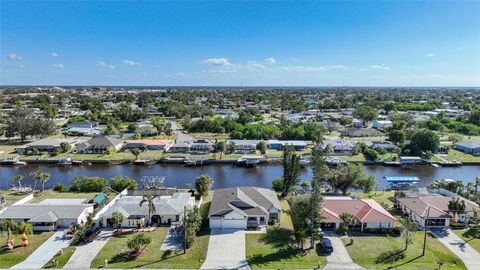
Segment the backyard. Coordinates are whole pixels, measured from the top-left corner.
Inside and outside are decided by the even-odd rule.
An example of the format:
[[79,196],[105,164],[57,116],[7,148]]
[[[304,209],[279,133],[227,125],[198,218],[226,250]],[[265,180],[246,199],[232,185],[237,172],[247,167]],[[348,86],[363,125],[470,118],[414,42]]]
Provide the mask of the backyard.
[[0,209],[4,208],[2,207],[7,207],[25,197],[29,195],[28,193],[19,192],[13,191],[4,190],[0,190],[0,195],[4,195],[6,200],[5,204],[0,205]]
[[405,257],[393,262],[389,262],[404,249],[404,241],[402,237],[382,236],[353,236],[353,244],[350,244],[350,240],[347,238],[342,239],[348,251],[354,262],[366,268],[371,269],[399,268],[400,269],[437,269],[438,265],[435,263],[440,260],[446,263],[441,269],[466,269],[462,261],[438,241],[430,236],[427,237],[427,250],[425,256],[421,256],[422,252],[424,232],[418,231],[415,235],[413,242],[405,253]]
[[394,191],[375,191],[370,193],[356,192],[351,194],[355,196],[364,199],[372,199],[376,201],[378,203],[383,206],[385,205],[389,207],[393,207],[394,204],[392,200],[390,200],[394,195]]
[[[57,192],[49,190],[43,192],[38,195],[32,200],[31,199],[30,203],[38,203],[46,199],[86,199],[87,201],[88,202],[94,198],[99,192],[82,193],[68,192]],[[116,195],[115,193],[109,193],[111,194],[107,194],[109,200],[113,199]]]
[[[0,246],[0,268],[9,268],[23,261],[24,260],[51,236],[53,235],[53,232],[43,232],[43,233],[28,235],[27,236],[29,244],[26,248],[21,246],[22,241],[21,239],[22,235],[14,235],[13,239],[15,246],[14,250],[9,250],[6,245]],[[2,242],[4,243],[7,241],[3,241],[4,238],[5,240],[7,235],[3,234],[2,238]]]

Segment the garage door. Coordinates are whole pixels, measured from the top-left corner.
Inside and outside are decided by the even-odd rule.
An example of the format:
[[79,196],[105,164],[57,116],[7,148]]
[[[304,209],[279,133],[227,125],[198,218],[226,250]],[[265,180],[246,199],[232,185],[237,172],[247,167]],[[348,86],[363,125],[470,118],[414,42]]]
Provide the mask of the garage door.
[[221,228],[222,222],[222,220],[220,219],[210,219],[210,228]]
[[240,219],[231,219],[229,220],[223,220],[222,224],[222,228],[223,228],[242,229],[246,227],[246,222],[244,219],[238,220]]

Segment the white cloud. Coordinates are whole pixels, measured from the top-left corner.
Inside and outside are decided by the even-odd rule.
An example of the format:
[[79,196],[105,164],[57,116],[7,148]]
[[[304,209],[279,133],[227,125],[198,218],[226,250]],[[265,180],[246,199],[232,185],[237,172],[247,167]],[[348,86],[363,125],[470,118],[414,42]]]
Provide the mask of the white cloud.
[[382,65],[371,65],[370,68],[375,69],[385,70],[389,70],[392,68],[390,67],[389,66],[385,64],[380,64]]
[[275,58],[271,57],[267,58],[263,61],[267,64],[276,64],[276,62]]
[[260,69],[264,69],[265,67],[265,65],[263,65],[254,61],[248,61],[247,63],[249,68]]
[[139,62],[137,62],[133,60],[124,59],[120,61],[123,62],[121,63],[127,66],[139,66],[143,65]]
[[51,56],[54,58],[58,57],[59,56],[58,53],[54,52],[50,54],[52,55]]
[[113,69],[115,69],[115,66],[112,65],[103,61],[100,61],[96,63],[96,66],[104,68]]
[[331,70],[352,70],[357,68],[349,66],[343,65],[328,65],[326,66],[287,66],[279,67],[278,70],[288,72],[323,72]]
[[426,56],[429,57],[433,57],[437,55],[434,53],[427,53]]
[[11,53],[7,56],[7,60],[8,59],[11,61],[18,61],[22,60],[22,57],[21,56],[16,54],[17,53]]
[[60,64],[62,63],[58,64],[54,64],[53,67],[56,68],[63,69],[64,68],[64,64]]
[[210,58],[203,61],[201,62],[204,64],[219,66],[225,66],[225,67],[229,66],[233,66],[229,61],[227,58]]

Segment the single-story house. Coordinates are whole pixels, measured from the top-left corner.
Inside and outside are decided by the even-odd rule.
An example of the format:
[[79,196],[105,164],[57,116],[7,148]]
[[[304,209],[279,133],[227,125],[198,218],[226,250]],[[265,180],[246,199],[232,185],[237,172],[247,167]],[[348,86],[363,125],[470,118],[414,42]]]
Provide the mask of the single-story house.
[[243,229],[250,227],[266,226],[268,221],[273,220],[279,221],[281,212],[281,208],[276,193],[272,190],[264,188],[252,187],[232,187],[234,188],[217,189],[214,192],[209,212],[209,220],[210,228],[232,228]]
[[124,218],[121,225],[123,227],[135,227],[149,223],[170,224],[173,222],[179,222],[183,217],[185,207],[188,210],[193,208],[195,204],[195,198],[191,196],[191,193],[185,192],[176,192],[171,195],[158,197],[153,200],[155,206],[155,210],[148,221],[149,214],[148,201],[140,206],[143,196],[134,196],[128,195],[121,197],[104,213],[100,217],[103,226],[112,226],[114,225],[111,219],[113,213],[117,212],[122,214]]
[[26,222],[32,225],[34,231],[52,231],[61,228],[65,228],[71,225],[78,224],[84,224],[86,221],[89,213],[93,213],[94,209],[93,204],[89,204],[79,203],[78,201],[72,202],[62,202],[62,200],[58,200],[54,201],[36,204],[30,203],[10,206],[0,213],[0,220],[4,220],[11,219],[18,223],[22,222]]
[[189,152],[191,145],[190,143],[186,142],[176,142],[178,143],[173,143],[168,150],[168,152],[177,153],[185,153]]
[[387,129],[391,127],[392,127],[393,124],[392,121],[388,120],[376,120],[372,122],[372,127],[376,129]]
[[305,150],[307,147],[307,143],[304,141],[292,140],[286,141],[272,140],[268,140],[267,144],[268,148],[276,150],[282,150],[285,145],[289,145],[294,147],[297,151]]
[[388,152],[390,152],[394,151],[397,147],[392,142],[386,141],[374,141],[370,142],[365,142],[366,144],[367,145],[372,147],[373,149],[378,151],[382,149]]
[[213,142],[209,140],[205,140],[199,139],[201,140],[195,140],[190,146],[189,152],[191,153],[198,154],[204,154],[212,152],[214,147],[213,146]]
[[25,154],[36,149],[39,151],[44,152],[52,152],[56,150],[62,143],[66,143],[67,144],[71,147],[75,146],[79,141],[78,139],[68,138],[44,138],[46,139],[41,139],[34,142],[29,143],[19,147],[15,148],[15,151],[19,154]]
[[355,143],[351,141],[343,140],[329,140],[324,142],[324,148],[325,148],[329,145],[331,145],[333,149],[333,153],[325,153],[328,155],[352,155],[353,153],[353,149],[355,145]]
[[480,141],[467,141],[465,142],[459,142],[454,145],[454,149],[458,150],[459,151],[474,155],[476,155],[476,156],[480,155]]
[[345,136],[352,137],[376,137],[385,135],[381,132],[375,129],[369,128],[350,128],[340,131],[341,134]]
[[[397,198],[397,206],[404,214],[413,218],[421,228],[425,228],[425,222],[428,213],[428,219],[427,224],[429,228],[441,228],[448,227],[454,216],[448,209],[448,204],[453,198],[440,195],[425,195],[427,196],[411,197]],[[463,222],[468,221],[470,216],[473,215],[473,209],[480,210],[477,206],[465,200],[466,206],[465,213],[460,213],[455,217],[456,221]]]
[[93,128],[75,127],[71,127],[73,128],[69,128],[62,131],[62,133],[70,135],[79,136],[92,136],[99,135],[101,132],[99,128]]
[[74,122],[70,123],[67,125],[67,129],[76,128],[86,128],[90,129],[97,128],[99,125],[99,123],[94,121],[87,120],[83,120],[83,121]]
[[393,216],[373,199],[354,199],[350,197],[325,197],[322,206],[321,214],[324,218],[321,222],[321,227],[325,229],[338,229],[343,221],[340,216],[344,213],[352,214],[356,218],[357,222],[356,226],[362,231],[365,229],[377,229],[384,228],[389,229],[394,228],[397,219]]
[[96,153],[103,154],[109,149],[118,151],[122,148],[124,141],[112,137],[104,136],[99,136],[91,139],[85,142],[80,143],[76,145],[76,149],[77,153]]
[[137,148],[141,150],[161,150],[168,151],[169,147],[173,144],[173,141],[169,140],[130,140],[132,141],[127,141],[126,145],[123,147],[126,149],[132,149]]
[[231,143],[234,143],[235,145],[235,151],[241,153],[255,153],[257,149],[257,145],[259,141],[255,140],[230,140],[226,142],[227,145]]

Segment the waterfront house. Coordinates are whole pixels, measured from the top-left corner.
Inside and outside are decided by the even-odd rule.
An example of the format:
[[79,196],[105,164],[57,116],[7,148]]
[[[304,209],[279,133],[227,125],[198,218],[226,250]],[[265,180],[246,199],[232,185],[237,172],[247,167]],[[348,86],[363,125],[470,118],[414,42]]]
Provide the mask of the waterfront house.
[[79,143],[79,139],[53,138],[44,138],[46,139],[41,139],[15,148],[15,151],[19,154],[28,154],[36,150],[42,152],[52,152],[59,148],[62,143],[66,144],[70,147],[72,147]]
[[61,228],[65,228],[71,225],[82,224],[86,222],[88,214],[95,212],[93,204],[89,204],[81,203],[85,200],[79,200],[69,201],[69,199],[59,199],[36,204],[30,203],[10,206],[0,213],[0,220],[4,220],[11,219],[18,223],[22,222],[26,222],[32,225],[34,231],[52,231]]
[[189,152],[191,145],[189,142],[178,142],[172,144],[167,151],[173,153],[185,153]]
[[206,154],[210,153],[214,150],[213,143],[213,142],[209,140],[205,140],[199,139],[200,140],[195,140],[190,146],[189,152],[195,154]]
[[298,141],[294,140],[286,141],[272,140],[268,140],[267,144],[268,148],[276,150],[282,150],[285,145],[289,145],[294,147],[295,150],[299,151],[306,150],[307,146],[306,142],[304,141]]
[[355,143],[351,141],[343,140],[329,140],[324,142],[324,148],[326,148],[329,144],[332,148],[334,153],[325,153],[328,155],[344,155],[351,156],[353,153],[353,149],[355,145]]
[[117,151],[121,149],[125,141],[111,137],[105,136],[97,136],[87,141],[80,143],[76,145],[76,149],[77,153],[96,154],[105,154],[108,150]]
[[276,193],[272,190],[264,188],[252,187],[232,187],[234,188],[217,189],[214,192],[209,212],[209,220],[210,228],[229,228],[244,229],[248,227],[253,227],[266,226],[268,221],[275,220],[280,221],[281,208]]
[[378,151],[383,149],[384,150],[388,152],[392,152],[397,148],[392,142],[386,141],[373,141],[371,142],[365,142],[366,145],[371,147],[375,150]]
[[459,142],[454,145],[454,149],[458,150],[459,151],[477,156],[479,156],[480,154],[480,141],[468,141],[464,142]]
[[141,150],[161,150],[168,151],[168,150],[173,143],[173,141],[169,140],[130,140],[132,141],[127,141],[126,146],[125,144],[124,149],[132,149],[137,148]]
[[435,194],[431,194],[424,196],[396,198],[398,208],[406,215],[414,219],[421,228],[424,228],[426,223],[429,228],[444,228],[449,226],[452,220],[456,222],[466,222],[473,214],[474,210],[479,211],[478,205],[466,200],[461,199],[465,202],[466,209],[465,212],[454,215],[449,211],[448,206],[449,202],[454,198]]
[[[148,201],[140,205],[140,203],[143,199],[140,191],[135,195],[127,195],[121,197],[100,216],[103,226],[112,226],[114,225],[111,219],[113,213],[117,212],[123,215],[124,218],[121,224],[122,227],[133,227],[142,226],[147,223],[170,224],[173,222],[178,222],[183,218],[184,210],[194,209],[195,203],[195,199],[189,192],[179,192],[169,189],[160,196],[156,197],[153,201],[155,208],[154,214],[149,215]],[[150,215],[150,221],[148,219]]]
[[257,145],[259,141],[255,140],[228,140],[227,142],[226,140],[226,145],[233,143],[235,144],[235,150],[236,152],[245,154],[250,153],[255,153],[257,149]]
[[343,221],[340,216],[344,213],[352,214],[356,219],[356,223],[354,226],[362,231],[366,229],[391,229],[395,227],[396,218],[391,215],[391,214],[375,201],[371,199],[354,199],[350,197],[325,197],[323,202],[321,211],[322,215],[321,227],[325,230],[329,229],[334,230],[338,229]]

